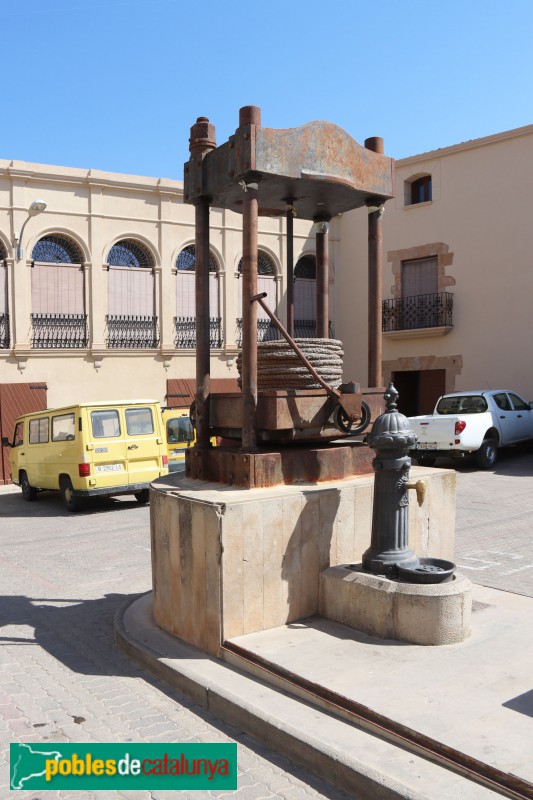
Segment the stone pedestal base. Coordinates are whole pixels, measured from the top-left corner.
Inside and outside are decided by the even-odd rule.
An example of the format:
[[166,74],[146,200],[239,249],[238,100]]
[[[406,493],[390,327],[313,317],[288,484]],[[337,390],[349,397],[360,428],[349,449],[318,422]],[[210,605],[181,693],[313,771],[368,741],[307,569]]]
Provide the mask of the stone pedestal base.
[[[174,474],[152,483],[150,507],[151,517],[153,593],[153,616],[160,627],[206,652],[217,655],[224,641],[241,635],[283,625],[319,613],[319,574],[332,565],[359,562],[370,541],[373,486],[373,477],[363,476],[337,482],[245,490],[193,480]],[[416,502],[409,505],[410,545],[420,557],[429,556],[453,560],[455,503],[455,473],[449,470],[412,468],[412,477],[424,477],[429,486],[422,508]]]
[[470,635],[471,595],[471,583],[464,577],[458,574],[449,583],[433,584],[402,583],[342,565],[329,568],[321,573],[319,609],[322,616],[347,625],[357,630],[377,637],[424,645],[441,645],[461,642]]

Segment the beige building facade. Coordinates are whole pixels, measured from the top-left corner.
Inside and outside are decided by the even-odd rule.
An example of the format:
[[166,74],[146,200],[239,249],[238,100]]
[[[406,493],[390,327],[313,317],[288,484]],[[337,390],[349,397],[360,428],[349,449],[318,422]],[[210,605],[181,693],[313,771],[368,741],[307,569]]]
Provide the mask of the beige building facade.
[[[178,379],[195,381],[194,283],[194,207],[183,203],[183,184],[178,181],[0,160],[0,428],[8,436],[14,415],[46,404],[50,407],[83,401],[148,398],[170,405],[169,386]],[[383,219],[383,382],[393,378],[401,394],[400,407],[404,413],[427,412],[440,392],[491,386],[509,387],[533,400],[530,306],[533,289],[533,125],[397,161],[395,198],[386,204]],[[344,342],[344,378],[367,385],[368,316],[367,263],[367,212],[361,209],[331,220],[329,235],[330,332]],[[232,211],[210,210],[212,382],[236,379],[236,355],[240,345],[242,219]],[[282,321],[286,321],[286,220],[262,217],[259,221],[259,288]],[[313,336],[315,313],[315,235],[311,223],[294,220],[295,301],[296,336]],[[259,337],[270,338],[271,323],[262,315]]]
[[[442,391],[510,387],[529,400],[533,399],[533,376],[531,302],[533,294],[533,125],[396,161],[396,197],[386,204],[383,219],[383,379],[386,384],[392,377],[400,393],[400,409],[409,414],[429,412]],[[347,214],[340,221],[340,258],[344,280],[348,271],[354,279],[351,293],[344,286],[338,294],[338,333],[345,343],[345,369],[361,376],[366,372],[366,216],[358,211]]]

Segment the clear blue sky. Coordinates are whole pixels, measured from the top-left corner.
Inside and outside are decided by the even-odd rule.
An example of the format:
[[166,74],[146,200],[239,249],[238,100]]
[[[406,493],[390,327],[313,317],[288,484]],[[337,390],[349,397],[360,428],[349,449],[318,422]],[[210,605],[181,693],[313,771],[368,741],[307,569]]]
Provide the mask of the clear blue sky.
[[262,124],[274,128],[294,127],[319,118],[337,123],[361,143],[369,136],[384,136],[386,154],[399,158],[533,123],[533,0],[328,0],[75,0],[0,0],[1,72],[0,158],[181,179],[191,126],[199,115],[207,115],[216,126],[219,145],[237,128],[239,107],[250,104],[262,107]]

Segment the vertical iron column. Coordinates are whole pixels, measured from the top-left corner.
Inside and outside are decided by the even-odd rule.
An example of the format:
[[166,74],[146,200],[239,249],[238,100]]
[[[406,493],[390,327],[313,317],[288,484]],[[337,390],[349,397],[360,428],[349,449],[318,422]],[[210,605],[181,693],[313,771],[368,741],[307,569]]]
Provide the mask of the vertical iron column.
[[329,338],[329,259],[328,255],[329,241],[329,221],[325,220],[314,220],[317,226],[316,239],[316,336],[319,338]]
[[210,371],[210,317],[209,282],[209,202],[204,199],[195,204],[195,224],[196,228],[195,251],[196,335],[196,445],[199,448],[208,448],[210,444],[209,419]]
[[[205,449],[210,446],[209,423],[210,367],[210,322],[209,285],[209,198],[202,196],[195,202],[195,284],[196,306],[196,448]],[[191,128],[190,145],[190,161],[195,161],[195,170],[197,175],[202,176],[202,163],[204,156],[216,147],[215,128],[206,117],[199,117]]]
[[257,304],[251,300],[257,293],[258,243],[258,191],[257,184],[252,184],[245,187],[243,206],[243,256],[242,311],[243,315],[242,346],[242,398],[243,408],[242,451],[249,452],[256,450],[257,367]]
[[287,245],[286,249],[287,257],[287,288],[286,292],[287,302],[287,330],[290,336],[294,338],[294,251],[293,232],[294,208],[292,204],[292,200],[287,200],[286,225]]
[[[369,200],[368,233],[368,386],[373,387],[382,386],[382,219],[383,209],[379,201],[374,204]],[[382,155],[384,151],[384,143],[382,137],[372,137],[365,140],[365,148]]]

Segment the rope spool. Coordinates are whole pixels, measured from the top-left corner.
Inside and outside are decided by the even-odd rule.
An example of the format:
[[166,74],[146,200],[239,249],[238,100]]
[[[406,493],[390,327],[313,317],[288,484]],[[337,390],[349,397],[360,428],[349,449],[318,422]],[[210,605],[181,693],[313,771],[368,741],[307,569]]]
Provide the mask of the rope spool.
[[[258,361],[257,378],[258,390],[287,389],[317,389],[322,388],[305,367],[294,351],[284,339],[265,342],[259,342],[257,356]],[[296,338],[295,342],[324,381],[335,387],[342,383],[343,361],[343,353],[342,342],[334,339],[309,338]],[[238,354],[237,367],[239,374],[238,384],[241,385],[242,352]]]

